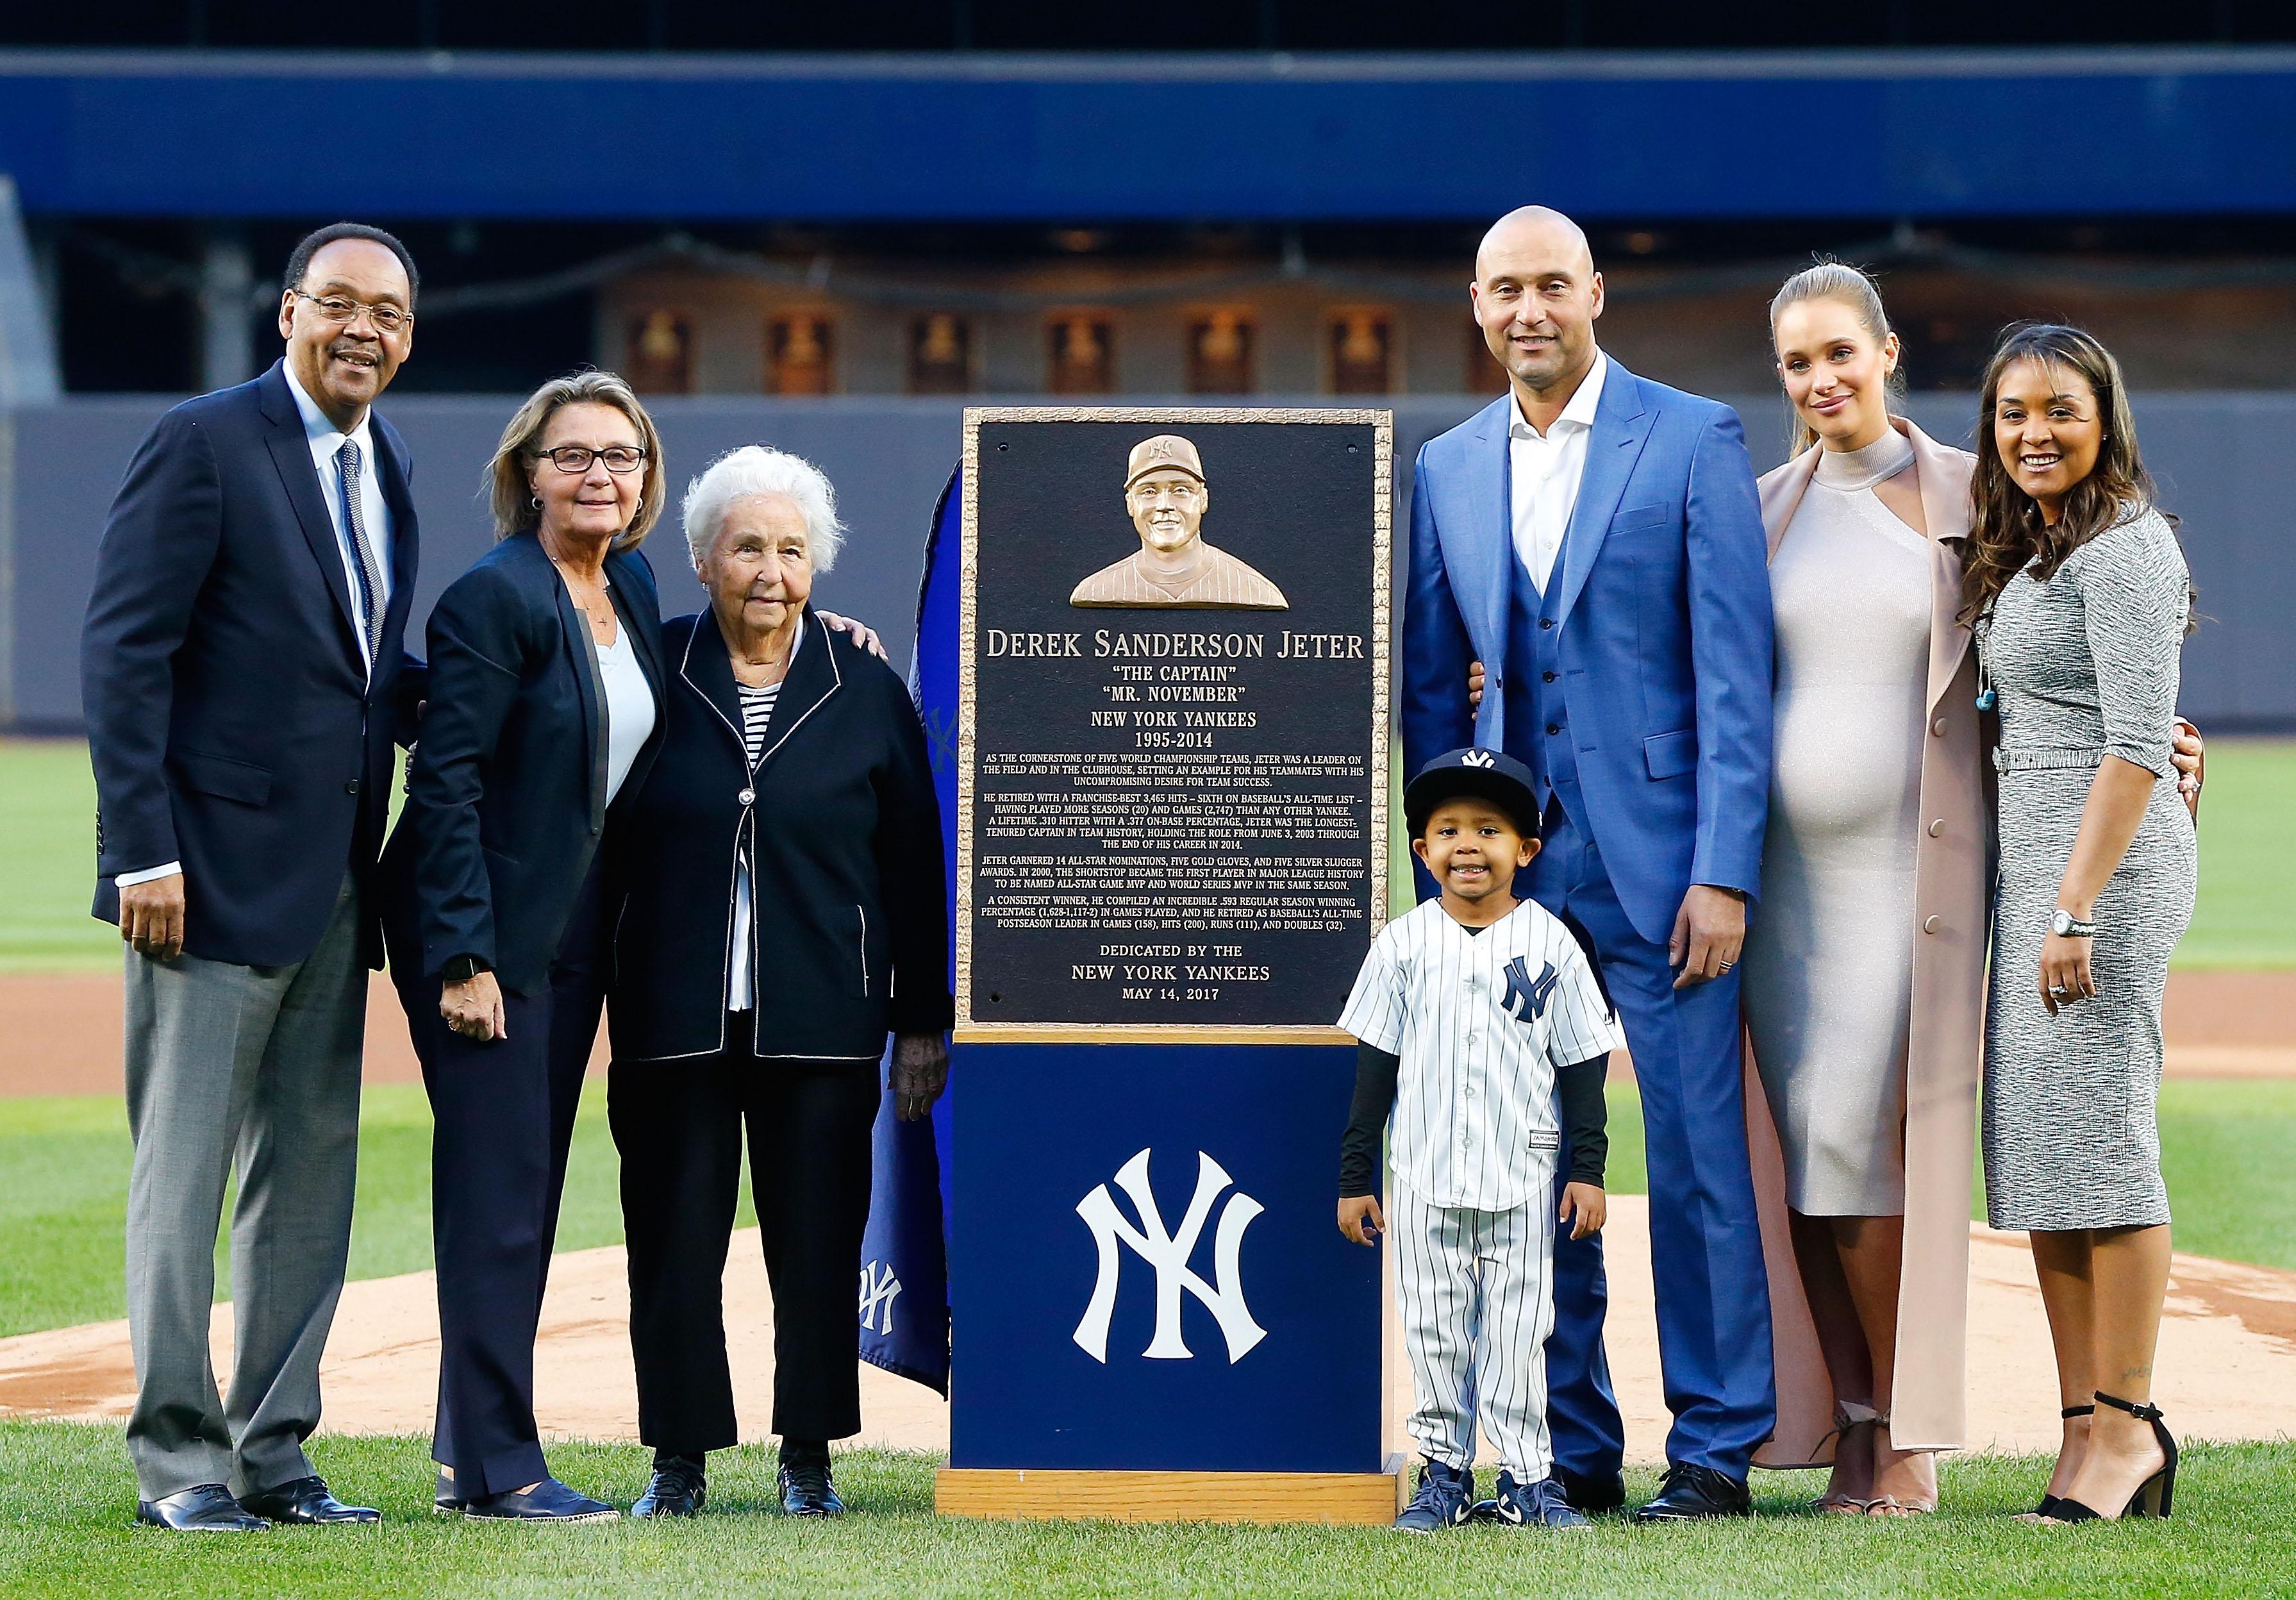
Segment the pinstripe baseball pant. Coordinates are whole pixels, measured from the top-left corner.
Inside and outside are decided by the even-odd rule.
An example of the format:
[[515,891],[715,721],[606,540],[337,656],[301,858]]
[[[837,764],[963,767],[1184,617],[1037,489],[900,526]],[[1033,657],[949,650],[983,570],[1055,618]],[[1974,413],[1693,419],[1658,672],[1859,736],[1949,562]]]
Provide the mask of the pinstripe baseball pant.
[[1552,1469],[1544,1347],[1554,1322],[1552,1274],[1554,1225],[1550,1207],[1553,1155],[1546,1154],[1531,1202],[1504,1210],[1429,1206],[1399,1180],[1394,1184],[1389,1218],[1395,1243],[1400,1308],[1415,1400],[1406,1427],[1424,1455],[1463,1470],[1474,1465],[1477,1423],[1493,1444],[1498,1464],[1526,1483],[1543,1481]]

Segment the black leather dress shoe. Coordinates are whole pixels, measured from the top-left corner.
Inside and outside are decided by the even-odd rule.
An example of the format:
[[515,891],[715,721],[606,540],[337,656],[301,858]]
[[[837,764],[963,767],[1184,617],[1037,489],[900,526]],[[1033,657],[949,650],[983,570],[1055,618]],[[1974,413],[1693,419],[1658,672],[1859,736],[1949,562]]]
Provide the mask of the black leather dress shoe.
[[805,1517],[833,1517],[841,1515],[846,1509],[835,1489],[827,1459],[808,1457],[783,1461],[777,1472],[777,1486],[784,1514]]
[[707,1500],[705,1471],[701,1461],[680,1456],[658,1457],[645,1490],[633,1505],[629,1514],[634,1518],[693,1516],[702,1509]]
[[183,1532],[250,1532],[265,1530],[271,1524],[263,1518],[250,1514],[222,1483],[195,1485],[152,1501],[138,1501],[137,1522],[142,1525]]
[[1605,1474],[1582,1474],[1558,1466],[1552,1470],[1552,1477],[1560,1483],[1571,1507],[1586,1514],[1601,1514],[1620,1510],[1625,1503],[1625,1489],[1622,1476],[1616,1473]]
[[1685,1463],[1669,1465],[1657,1497],[1636,1511],[1635,1521],[1645,1523],[1751,1515],[1751,1499],[1747,1481],[1712,1468]]
[[466,1503],[458,1494],[454,1480],[442,1471],[437,1477],[432,1505],[433,1514],[443,1516],[459,1515],[464,1508]]
[[375,1509],[345,1505],[336,1498],[322,1478],[314,1475],[285,1483],[273,1489],[245,1497],[242,1503],[250,1513],[275,1522],[300,1525],[360,1524],[380,1522],[381,1514]]

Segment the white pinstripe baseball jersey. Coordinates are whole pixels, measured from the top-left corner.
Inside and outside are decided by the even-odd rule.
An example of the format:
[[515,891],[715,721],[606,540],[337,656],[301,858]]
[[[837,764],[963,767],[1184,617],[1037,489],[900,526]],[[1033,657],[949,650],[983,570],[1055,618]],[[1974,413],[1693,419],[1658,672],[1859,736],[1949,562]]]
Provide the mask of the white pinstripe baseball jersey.
[[1430,1205],[1496,1210],[1523,1204],[1550,1184],[1560,1136],[1555,1107],[1556,1068],[1619,1048],[1624,1038],[1580,947],[1557,918],[1529,900],[1478,935],[1461,927],[1435,899],[1388,923],[1374,941],[1337,1025],[1364,1042],[1400,1058],[1390,1148],[1396,1177]]

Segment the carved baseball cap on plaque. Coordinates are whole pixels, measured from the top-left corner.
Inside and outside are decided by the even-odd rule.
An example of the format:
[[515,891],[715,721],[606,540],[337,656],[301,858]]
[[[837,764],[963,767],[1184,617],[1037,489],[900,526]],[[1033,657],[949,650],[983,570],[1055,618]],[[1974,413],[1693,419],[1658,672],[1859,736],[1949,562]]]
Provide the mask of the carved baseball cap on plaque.
[[1187,439],[1175,434],[1159,434],[1141,441],[1131,449],[1124,487],[1128,488],[1143,475],[1152,471],[1168,468],[1185,471],[1201,482],[1206,479],[1196,446]]

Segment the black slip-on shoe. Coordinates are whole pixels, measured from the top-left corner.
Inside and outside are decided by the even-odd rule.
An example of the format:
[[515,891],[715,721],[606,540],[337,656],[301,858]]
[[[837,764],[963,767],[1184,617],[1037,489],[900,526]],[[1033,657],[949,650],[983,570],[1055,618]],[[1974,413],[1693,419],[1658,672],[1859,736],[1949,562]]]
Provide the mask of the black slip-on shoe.
[[455,1481],[443,1471],[437,1477],[431,1509],[434,1514],[443,1516],[459,1515],[465,1508],[465,1502],[456,1490]]
[[668,1456],[657,1459],[645,1490],[632,1506],[629,1514],[634,1518],[694,1516],[707,1503],[706,1476],[702,1461],[686,1457]]
[[268,1529],[269,1522],[249,1512],[222,1483],[193,1485],[155,1500],[139,1500],[136,1520],[140,1525],[179,1532],[252,1532]]
[[581,1494],[553,1478],[547,1478],[529,1489],[506,1491],[468,1502],[462,1512],[465,1519],[536,1522],[580,1523],[618,1520],[621,1514],[613,1506]]
[[381,1522],[381,1513],[373,1508],[344,1505],[332,1493],[324,1479],[315,1475],[290,1481],[276,1488],[243,1497],[240,1504],[250,1514],[275,1522],[299,1525],[366,1524]]
[[1689,1464],[1672,1464],[1666,1469],[1658,1496],[1635,1512],[1636,1523],[1655,1523],[1751,1515],[1751,1497],[1746,1481],[1710,1467]]

